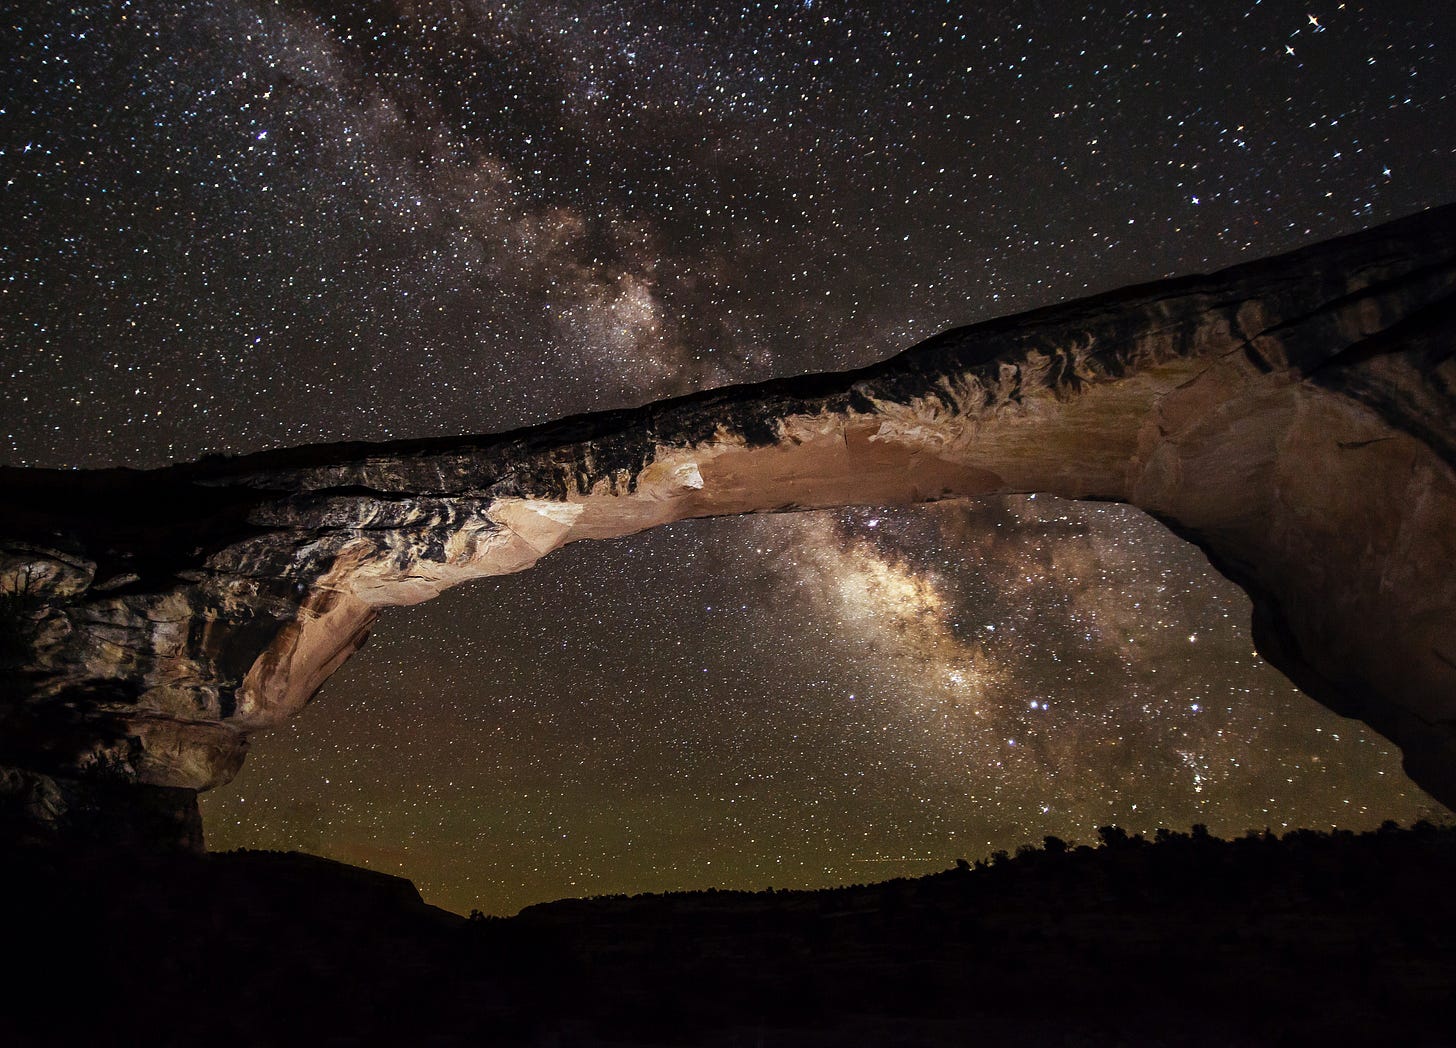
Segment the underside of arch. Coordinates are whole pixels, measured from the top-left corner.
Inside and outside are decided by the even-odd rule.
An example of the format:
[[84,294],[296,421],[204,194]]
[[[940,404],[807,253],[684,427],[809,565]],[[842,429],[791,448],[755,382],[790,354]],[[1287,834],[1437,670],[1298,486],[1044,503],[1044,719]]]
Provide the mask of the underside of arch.
[[727,388],[494,436],[307,447],[145,471],[0,470],[0,657],[8,663],[0,701],[0,790],[8,829],[201,845],[194,795],[235,775],[251,734],[297,712],[364,639],[380,607],[420,602],[461,581],[524,570],[569,541],[623,535],[684,518],[854,505],[888,505],[1025,492],[1133,503],[1195,543],[1253,598],[1256,646],[1318,702],[1361,719],[1402,747],[1411,777],[1447,804],[1456,802],[1456,239],[1455,207],[1211,275],[1165,281],[947,332],[869,369]]

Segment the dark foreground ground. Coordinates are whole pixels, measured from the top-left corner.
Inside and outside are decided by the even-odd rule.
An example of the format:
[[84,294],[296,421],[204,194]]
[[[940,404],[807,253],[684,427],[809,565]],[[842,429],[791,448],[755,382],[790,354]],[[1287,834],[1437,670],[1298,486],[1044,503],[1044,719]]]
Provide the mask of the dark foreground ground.
[[0,1044],[390,1045],[1244,1045],[1283,1044],[1456,1045],[1456,831],[1422,825],[1407,831],[1218,840],[1165,833],[1157,844],[1107,833],[1104,847],[1042,850],[915,880],[819,892],[702,893],[564,902],[530,908],[513,919],[466,920],[426,906],[407,882],[300,854],[249,853],[167,858],[14,849],[6,859],[0,917],[6,961],[0,968]]

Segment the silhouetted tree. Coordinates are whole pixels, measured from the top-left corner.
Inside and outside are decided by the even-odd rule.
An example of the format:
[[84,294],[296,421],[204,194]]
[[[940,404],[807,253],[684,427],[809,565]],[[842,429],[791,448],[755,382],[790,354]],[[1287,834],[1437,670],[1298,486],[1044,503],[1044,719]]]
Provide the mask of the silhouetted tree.
[[38,633],[37,614],[44,604],[39,581],[30,567],[26,566],[14,572],[0,589],[0,665],[14,665],[28,655]]
[[1098,828],[1097,833],[1104,847],[1111,849],[1119,848],[1128,846],[1130,842],[1127,832],[1119,826],[1108,825]]

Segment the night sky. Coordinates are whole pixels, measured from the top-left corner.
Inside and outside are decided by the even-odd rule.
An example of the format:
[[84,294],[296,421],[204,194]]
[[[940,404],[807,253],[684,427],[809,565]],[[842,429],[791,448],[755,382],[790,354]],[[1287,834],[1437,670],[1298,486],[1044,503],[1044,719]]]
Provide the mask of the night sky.
[[[946,327],[1290,249],[1456,199],[1456,5],[1443,2],[994,3],[990,4],[367,2],[12,4],[0,21],[0,459],[12,465],[133,466],[312,442],[487,432],[732,382],[867,364]],[[413,877],[431,902],[498,913],[563,895],[710,886],[813,886],[920,872],[1052,834],[1087,841],[1107,821],[1139,830],[1204,822],[1215,832],[1404,821],[1442,810],[1403,777],[1392,745],[1314,704],[1251,653],[1247,601],[1193,550],[1130,508],[1023,498],[966,505],[687,522],[624,540],[567,547],[524,575],[478,583],[383,617],[373,640],[287,728],[260,739],[238,780],[204,799],[210,846],[301,847]]]

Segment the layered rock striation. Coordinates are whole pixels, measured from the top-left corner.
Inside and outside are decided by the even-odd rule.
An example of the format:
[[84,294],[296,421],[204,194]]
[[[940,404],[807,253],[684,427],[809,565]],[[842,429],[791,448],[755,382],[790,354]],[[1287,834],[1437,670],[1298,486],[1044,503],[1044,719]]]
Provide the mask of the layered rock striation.
[[122,837],[200,845],[194,795],[235,775],[252,732],[273,727],[301,708],[365,638],[381,607],[421,602],[462,581],[523,570],[569,541],[617,536],[687,518],[865,504],[886,505],[1026,492],[1134,503],[1192,541],[1252,597],[1258,649],[1318,701],[1367,723],[1402,747],[1412,778],[1448,803],[1456,802],[1456,255],[1456,206],[1219,273],[1160,282],[946,332],[872,368],[727,388],[492,436],[318,446],[141,471],[0,470],[0,790],[10,831]]

